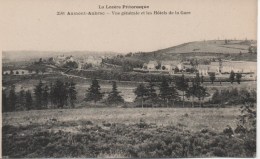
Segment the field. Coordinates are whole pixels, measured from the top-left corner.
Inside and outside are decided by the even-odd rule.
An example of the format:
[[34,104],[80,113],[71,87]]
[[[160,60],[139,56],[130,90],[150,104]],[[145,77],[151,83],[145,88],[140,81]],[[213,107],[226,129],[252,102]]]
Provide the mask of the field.
[[85,121],[90,121],[101,126],[103,122],[133,124],[143,120],[149,123],[154,123],[157,125],[181,125],[185,129],[192,131],[199,131],[204,128],[211,129],[220,132],[228,125],[235,128],[236,124],[236,118],[239,114],[239,110],[235,108],[206,108],[202,109],[198,108],[147,108],[143,109],[139,108],[87,108],[85,109],[78,109],[46,110],[42,111],[34,110],[27,112],[15,112],[7,113],[3,114],[3,124],[6,125],[23,126],[33,124],[43,124],[47,122],[51,119],[54,119],[60,122],[67,122],[84,120]]
[[248,147],[251,143],[246,142],[237,137],[223,132],[229,125],[233,130],[236,127],[239,110],[235,108],[187,108],[148,108],[144,109],[140,108],[87,108],[83,109],[66,109],[44,110],[37,110],[18,112],[3,113],[3,155],[11,157],[110,157],[114,158],[131,157],[201,157],[224,156],[237,157],[254,156],[254,148]]

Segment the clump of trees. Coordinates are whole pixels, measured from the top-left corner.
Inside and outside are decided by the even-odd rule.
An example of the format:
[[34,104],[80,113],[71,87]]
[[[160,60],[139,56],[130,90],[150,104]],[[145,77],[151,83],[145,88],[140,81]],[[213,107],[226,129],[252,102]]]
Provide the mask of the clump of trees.
[[108,96],[105,101],[102,101],[102,98],[103,100],[105,94],[101,92],[101,88],[97,79],[95,77],[92,81],[92,82],[91,86],[87,89],[85,97],[85,101],[90,102],[94,102],[95,104],[99,101],[101,101],[107,103],[109,105],[116,105],[124,103],[124,100],[120,94],[120,93],[117,89],[117,85],[115,81],[112,82],[112,88],[111,92],[109,92]]
[[148,85],[144,85],[143,83],[138,85],[138,86],[135,90],[134,92],[136,96],[136,101],[140,101],[141,99],[141,105],[142,109],[144,106],[144,102],[146,101],[150,101],[147,103],[153,103],[154,101],[158,99],[158,95],[156,93],[155,87],[154,83],[150,81]]
[[113,65],[122,66],[122,68],[124,72],[128,72],[133,70],[133,68],[142,68],[144,61],[131,58],[126,56],[127,57],[121,56],[119,54],[119,56],[103,59],[103,61],[101,62],[111,64]]
[[73,61],[69,61],[67,62],[62,66],[65,68],[70,68],[73,69],[71,68],[75,69],[79,67],[78,66],[77,62]]
[[194,98],[198,98],[200,105],[200,107],[202,107],[204,98],[205,98],[208,93],[207,94],[206,88],[202,85],[201,78],[198,73],[195,78],[192,80],[191,85],[188,89],[186,93],[186,97],[189,98],[191,97],[192,99],[192,107],[194,107]]
[[211,73],[209,73],[211,83],[213,84],[216,78],[215,73],[213,72]]
[[[2,90],[2,94],[3,100],[2,99],[3,112],[6,112],[20,110],[42,109],[53,108],[62,108],[66,105],[71,107],[74,108],[74,105],[77,99],[77,92],[75,86],[76,85],[73,81],[69,82],[62,82],[61,80],[57,80],[54,84],[50,82],[50,85],[46,84],[45,84],[40,80],[38,84],[37,84],[32,93],[30,90],[26,90],[26,91],[22,88],[18,94],[15,90],[15,85],[11,86],[9,91],[7,90]],[[8,91],[10,93],[7,95]]]
[[232,85],[235,80],[236,80],[238,84],[240,84],[242,76],[242,74],[240,73],[234,73],[233,69],[230,74],[229,79]]
[[[163,78],[158,87],[159,91],[157,95],[154,83],[151,80],[148,85],[142,84],[144,83],[141,84],[135,89],[136,101],[141,101],[141,106],[144,107],[144,104],[149,104],[149,106],[153,106],[158,100],[161,104],[163,101],[164,105],[164,106],[168,107],[170,103],[173,106],[176,101],[180,101],[180,96],[182,96],[182,104],[184,108],[184,99],[185,95],[188,98],[192,97],[192,106],[194,106],[193,100],[197,97],[200,102],[200,106],[202,106],[202,102],[204,98],[207,94],[206,89],[201,85],[202,81],[198,73],[195,79],[194,78],[191,85],[188,84],[188,79],[185,79],[184,75],[174,80],[169,80],[169,78]],[[181,92],[181,95],[178,93]]]
[[256,91],[254,90],[249,91],[245,89],[238,90],[237,88],[234,88],[230,90],[229,89],[219,90],[221,91],[217,90],[215,91],[212,97],[211,103],[214,104],[226,105],[224,104],[232,105],[243,104],[246,102],[256,102]]

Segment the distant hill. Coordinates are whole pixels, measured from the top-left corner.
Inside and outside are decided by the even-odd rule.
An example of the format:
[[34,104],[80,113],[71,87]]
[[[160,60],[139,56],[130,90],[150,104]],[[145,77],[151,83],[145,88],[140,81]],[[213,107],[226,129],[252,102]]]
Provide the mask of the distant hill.
[[173,53],[177,54],[184,53],[225,53],[223,54],[230,53],[228,54],[237,53],[248,53],[248,49],[252,44],[256,45],[257,42],[254,40],[251,41],[247,40],[248,41],[242,40],[232,40],[228,41],[222,40],[211,40],[207,41],[200,41],[190,42],[160,50],[152,52],[159,53],[169,54]]
[[[142,60],[146,62],[150,60],[181,60],[189,58],[190,59],[195,58],[204,59],[217,57],[228,60],[237,60],[256,61],[256,54],[252,55],[248,54],[249,48],[249,47],[253,45],[256,46],[257,42],[256,40],[227,40],[229,41],[223,40],[209,40],[207,41],[200,41],[190,42],[175,46],[160,50],[149,52],[142,52],[134,54],[131,58]],[[238,58],[235,57],[240,54],[240,53],[243,55]]]
[[111,52],[104,52],[86,51],[34,51],[28,50],[30,51],[3,51],[2,57],[3,63],[13,61],[14,61],[33,60],[41,58],[55,57],[59,55],[65,55],[67,56],[72,55],[76,57],[90,55],[96,56],[111,55],[115,55],[119,53]]

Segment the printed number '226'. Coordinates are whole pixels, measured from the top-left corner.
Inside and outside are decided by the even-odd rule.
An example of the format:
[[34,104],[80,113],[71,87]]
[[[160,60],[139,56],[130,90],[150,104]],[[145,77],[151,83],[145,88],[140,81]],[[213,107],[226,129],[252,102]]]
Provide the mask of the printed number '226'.
[[65,12],[57,12],[57,15],[65,15]]

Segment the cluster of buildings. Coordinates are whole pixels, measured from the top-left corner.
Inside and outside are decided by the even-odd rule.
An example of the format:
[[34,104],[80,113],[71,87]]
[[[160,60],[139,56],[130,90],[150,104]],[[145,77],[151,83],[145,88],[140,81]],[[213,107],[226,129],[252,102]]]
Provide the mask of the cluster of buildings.
[[37,74],[49,74],[54,72],[53,69],[48,67],[49,68],[41,69],[36,68],[34,69],[26,69],[28,68],[22,69],[7,70],[3,70],[3,75],[22,75]]
[[101,65],[102,61],[102,57],[90,56],[75,58],[72,56],[71,56],[60,55],[53,59],[53,60],[56,65],[61,66],[67,63],[68,62],[76,62],[78,65],[78,69],[83,69],[86,64],[90,64],[94,67],[97,67]]
[[249,74],[256,74],[257,68],[257,64],[256,62],[246,61],[220,61],[218,62],[212,62],[208,65],[198,65],[197,69],[200,74],[203,75],[207,75],[210,73],[215,73],[216,75],[223,74],[229,74],[232,70],[234,73]]
[[185,71],[194,67],[192,66],[191,66],[189,62],[184,62],[176,61],[172,60],[174,61],[159,61],[161,62],[153,61],[149,61],[148,63],[144,63],[142,70],[148,70],[150,72],[168,72],[170,74],[174,74],[174,72]]
[[217,75],[225,74],[229,74],[232,70],[234,73],[249,74],[256,74],[257,64],[256,62],[246,61],[227,61],[211,62],[210,64],[206,65],[200,64],[192,66],[189,62],[173,61],[175,60],[172,61],[159,61],[161,62],[153,61],[148,61],[150,62],[144,64],[142,69],[151,72],[168,72],[169,74],[173,74],[180,71],[181,72],[188,72],[190,71],[187,71],[192,69],[197,71],[200,75],[207,76],[211,73],[215,73]]

